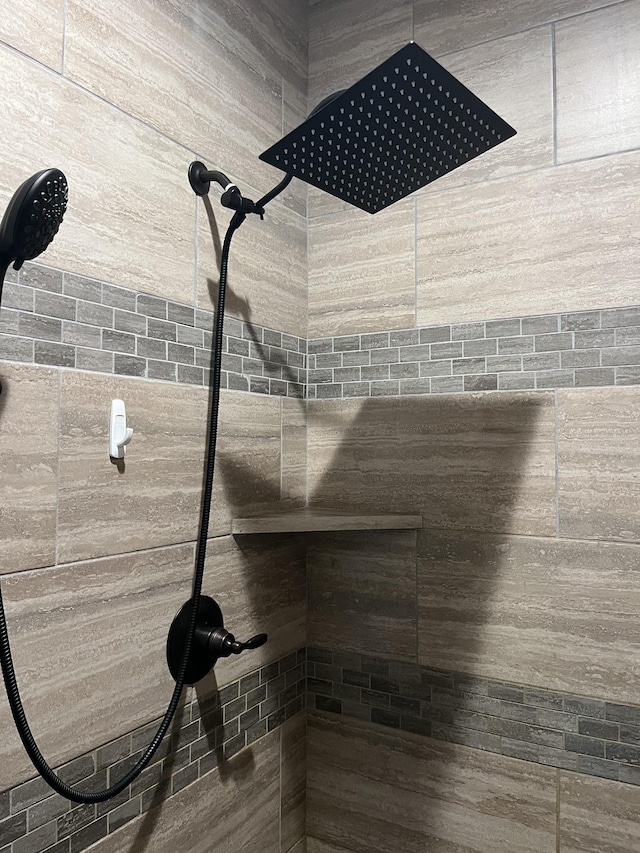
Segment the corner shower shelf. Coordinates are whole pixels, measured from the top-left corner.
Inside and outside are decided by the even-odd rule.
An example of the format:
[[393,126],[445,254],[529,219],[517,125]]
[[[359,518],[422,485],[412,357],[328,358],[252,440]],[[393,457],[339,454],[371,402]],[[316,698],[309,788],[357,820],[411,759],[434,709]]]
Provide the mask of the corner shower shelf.
[[296,532],[317,532],[371,530],[418,529],[423,527],[422,515],[391,513],[382,514],[345,512],[326,509],[307,508],[302,510],[289,511],[265,516],[233,519],[232,530],[234,535],[279,533]]

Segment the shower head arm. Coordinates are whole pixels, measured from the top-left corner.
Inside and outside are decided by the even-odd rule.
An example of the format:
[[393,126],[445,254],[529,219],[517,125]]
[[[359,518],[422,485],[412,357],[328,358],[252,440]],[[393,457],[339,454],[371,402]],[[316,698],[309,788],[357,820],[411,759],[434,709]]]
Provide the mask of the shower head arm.
[[209,171],[204,164],[198,161],[194,161],[189,165],[188,175],[190,184],[195,193],[202,196],[208,194],[211,181],[215,181],[223,187],[224,191],[221,197],[221,205],[242,214],[258,214],[262,220],[264,214],[264,207],[285,189],[293,178],[292,174],[287,174],[275,187],[256,202],[244,196],[236,185],[232,183],[224,173],[217,171]]

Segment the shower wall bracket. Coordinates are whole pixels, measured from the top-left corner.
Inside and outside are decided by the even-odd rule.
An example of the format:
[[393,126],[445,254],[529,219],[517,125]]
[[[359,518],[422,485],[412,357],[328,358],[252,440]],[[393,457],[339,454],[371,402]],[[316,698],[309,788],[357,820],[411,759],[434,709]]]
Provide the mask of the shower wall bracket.
[[[224,628],[224,621],[221,609],[215,600],[207,596],[200,596],[199,601],[196,626],[193,641],[185,675],[185,684],[192,685],[199,681],[207,675],[219,658],[241,653],[247,650],[257,648],[265,644],[268,638],[267,634],[259,634],[244,642],[237,641],[234,635]],[[191,599],[183,605],[174,619],[169,632],[167,643],[167,662],[172,676],[177,682],[189,624]]]

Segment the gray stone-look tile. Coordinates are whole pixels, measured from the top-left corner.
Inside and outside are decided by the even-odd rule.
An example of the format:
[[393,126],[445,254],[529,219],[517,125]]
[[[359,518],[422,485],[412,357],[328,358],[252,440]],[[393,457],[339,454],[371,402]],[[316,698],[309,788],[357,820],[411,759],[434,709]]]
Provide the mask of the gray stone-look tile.
[[[446,343],[435,343],[431,344],[431,359],[455,359],[463,357],[463,346],[461,342],[448,342]],[[483,353],[475,353],[479,355]],[[467,345],[465,342],[465,348]],[[483,344],[487,342],[482,342]]]
[[451,340],[467,340],[481,338],[485,336],[485,324],[481,322],[477,322],[475,323],[469,323],[453,325],[451,328]]
[[159,379],[169,381],[176,381],[176,365],[174,362],[150,360],[148,360],[147,374],[149,379]]
[[486,335],[488,338],[493,337],[506,337],[522,335],[521,322],[519,318],[510,319],[491,321],[487,321],[485,325],[486,329]]
[[[136,292],[123,288],[118,287],[107,283],[102,283],[102,301],[104,305],[127,311],[136,311],[136,306],[137,296]],[[93,301],[101,301],[94,298],[92,291],[89,291],[87,295],[81,297],[80,293],[77,294],[78,298],[82,298]]]
[[523,370],[549,370],[560,369],[560,352],[547,352],[545,353],[529,354],[523,355]]
[[609,330],[602,330],[598,329],[596,330],[578,331],[574,332],[575,349],[610,347],[615,345],[615,333],[613,329]]
[[167,301],[156,297],[143,294],[138,294],[137,301],[137,309],[138,313],[151,317],[162,319],[167,319]]
[[543,334],[535,336],[535,352],[546,352],[560,350],[567,350],[573,348],[573,334],[570,332],[560,332],[552,334]]
[[127,332],[138,335],[146,335],[147,323],[147,318],[143,315],[127,311],[116,309],[114,313],[114,325],[116,330]]
[[[346,352],[342,354],[342,365],[347,366],[361,366],[370,364],[370,352],[365,350],[366,351]],[[340,358],[339,353],[337,358]]]
[[34,359],[35,363],[46,365],[72,368],[75,367],[75,348],[72,346],[52,342],[38,341],[34,341]]
[[76,320],[76,309],[77,301],[73,298],[44,291],[35,291],[35,313],[52,317],[57,317],[61,319],[72,320]]
[[627,346],[629,347],[609,348],[603,348],[601,351],[601,362],[603,366],[628,365],[636,365],[640,364],[640,346]]
[[53,341],[61,341],[62,337],[62,320],[49,317],[45,317],[23,312],[19,314],[19,332],[21,336],[37,339]]
[[498,386],[497,383],[498,378],[496,374],[481,374],[477,375],[465,375],[464,380],[464,391],[481,391],[496,390]]
[[136,343],[135,336],[129,333],[106,329],[102,330],[102,345],[103,349],[121,353],[134,354],[136,350]]
[[464,351],[463,353],[465,357],[480,356],[492,356],[496,354],[497,350],[497,339],[493,338],[488,338],[486,339],[464,341]]
[[498,353],[502,355],[509,354],[516,354],[533,352],[534,348],[534,336],[519,336],[517,337],[507,337],[498,339]]
[[361,380],[365,381],[384,380],[389,379],[390,373],[390,366],[385,364],[383,365],[379,365],[363,366],[361,369]]
[[575,387],[600,386],[606,386],[615,384],[615,373],[613,368],[594,368],[588,369],[575,369]]
[[[195,322],[195,312],[193,307],[182,304],[169,301],[167,305],[167,319],[176,323],[190,326],[194,326]],[[228,334],[232,334],[229,328],[230,318],[225,318],[225,330]]]
[[452,374],[452,366],[453,362],[450,360],[444,360],[440,361],[424,361],[420,362],[420,377],[444,376],[448,376]]
[[601,327],[605,329],[626,326],[640,326],[640,307],[632,307],[628,308],[621,308],[601,311]]
[[420,329],[406,329],[408,330],[390,331],[389,344],[392,347],[400,347],[420,344]]
[[536,388],[544,389],[562,387],[573,387],[575,383],[575,376],[572,370],[545,370],[536,372]]
[[424,344],[415,346],[406,347],[400,348],[400,359],[402,362],[423,361],[428,361],[431,357],[431,348],[429,344]]
[[433,377],[431,380],[431,393],[452,393],[464,390],[463,385],[463,377],[460,376],[452,377]]
[[106,328],[112,328],[114,321],[114,309],[106,305],[102,305],[87,301],[78,300],[76,318],[77,322],[89,324]]
[[390,380],[386,381],[375,381],[371,382],[371,396],[395,396],[399,395],[399,382],[396,380]]
[[549,316],[541,316],[525,318],[522,319],[522,335],[534,335],[550,333],[558,331],[559,325],[559,318],[554,314]]
[[452,371],[454,375],[471,374],[478,374],[486,372],[486,362],[484,358],[480,357],[468,358],[454,359],[452,365]]
[[27,264],[20,272],[20,283],[39,289],[55,293],[62,293],[63,285],[62,271],[31,264]]
[[166,341],[151,338],[139,337],[136,341],[136,354],[141,357],[159,360],[166,360],[167,354],[167,345]]
[[168,360],[183,364],[195,364],[195,354],[194,349],[195,348],[175,343],[168,343]]
[[2,308],[8,308],[17,309],[29,312],[34,311],[34,291],[32,288],[20,285],[9,281],[5,281],[2,296]]
[[142,377],[146,375],[146,367],[147,363],[145,359],[130,355],[114,353],[114,373],[122,375]]
[[91,325],[72,322],[64,322],[62,330],[62,342],[78,346],[100,349],[101,345],[101,331],[99,327]]
[[34,351],[34,340],[18,338],[14,336],[0,334],[0,358],[10,360],[24,362],[32,362]]
[[592,368],[600,366],[600,350],[594,348],[590,349],[561,351],[560,355],[561,357],[560,364],[561,368],[565,368],[569,369],[576,368]]
[[102,293],[103,286],[101,282],[85,278],[71,273],[63,272],[63,293],[67,296],[97,303],[103,302]]
[[10,844],[18,838],[26,834],[26,812],[23,812],[6,818],[0,822],[0,845],[5,845]]
[[420,344],[432,343],[450,341],[451,339],[451,326],[438,326],[436,327],[420,328]]
[[640,366],[635,367],[631,366],[615,367],[615,379],[616,385],[634,385],[640,383]]
[[600,311],[592,311],[590,312],[582,312],[563,314],[560,319],[560,327],[561,331],[572,331],[594,329],[600,328]]
[[371,365],[384,364],[399,362],[400,358],[400,352],[399,348],[381,348],[372,350],[370,355]]

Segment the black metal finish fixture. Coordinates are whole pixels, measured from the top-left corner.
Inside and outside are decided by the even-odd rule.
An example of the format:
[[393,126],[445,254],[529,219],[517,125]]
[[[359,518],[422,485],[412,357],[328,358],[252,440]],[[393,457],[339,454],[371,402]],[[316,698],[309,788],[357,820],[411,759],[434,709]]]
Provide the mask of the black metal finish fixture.
[[[211,182],[215,181],[221,185],[224,191],[221,197],[221,204],[225,207],[244,214],[258,214],[262,220],[264,216],[264,204],[267,202],[257,203],[248,198],[243,197],[239,189],[224,173],[214,170],[207,170],[206,166],[200,161],[193,161],[189,167],[188,174],[190,185],[196,194],[202,196],[208,194]],[[287,177],[286,184],[290,181],[292,177]]]
[[[241,653],[247,650],[257,648],[265,644],[268,638],[267,634],[258,634],[244,643],[237,641],[234,635],[224,628],[224,622],[221,609],[215,600],[207,596],[200,596],[198,606],[196,627],[185,674],[185,683],[189,685],[195,684],[208,674],[219,658]],[[183,606],[174,619],[169,632],[166,650],[168,664],[172,677],[177,680],[189,625],[189,617],[193,599],[189,599]]]
[[412,41],[351,87],[328,97],[312,112],[306,121],[260,155],[260,159],[370,213],[375,213],[514,136],[516,131],[420,47]]

